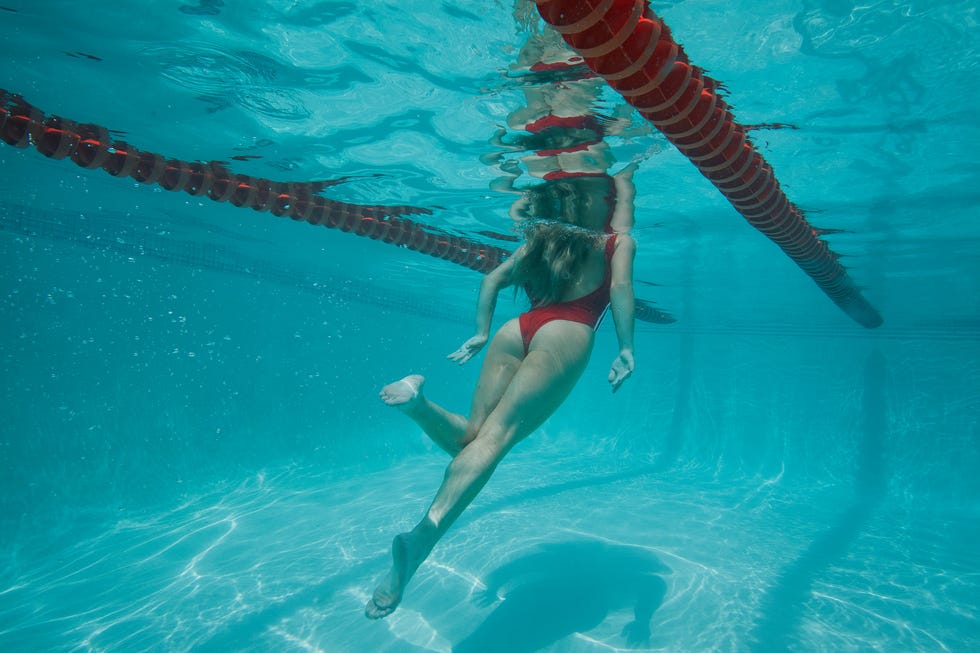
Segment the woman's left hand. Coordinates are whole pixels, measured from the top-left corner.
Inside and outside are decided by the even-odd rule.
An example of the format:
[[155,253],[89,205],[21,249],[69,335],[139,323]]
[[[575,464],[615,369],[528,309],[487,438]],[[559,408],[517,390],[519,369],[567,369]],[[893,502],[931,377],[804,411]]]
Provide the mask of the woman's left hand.
[[622,351],[613,362],[609,373],[608,380],[612,387],[614,393],[618,390],[625,380],[630,377],[634,369],[634,361],[632,352],[626,351]]
[[470,338],[460,346],[461,347],[446,357],[451,360],[455,361],[462,365],[469,360],[482,349],[488,340],[488,336],[477,335]]

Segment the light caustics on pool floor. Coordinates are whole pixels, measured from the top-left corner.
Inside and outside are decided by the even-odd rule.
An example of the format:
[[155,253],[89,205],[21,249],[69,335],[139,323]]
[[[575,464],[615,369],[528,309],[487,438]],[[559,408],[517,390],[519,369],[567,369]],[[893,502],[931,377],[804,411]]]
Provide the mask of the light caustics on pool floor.
[[[831,488],[787,494],[777,478],[718,483],[702,470],[672,469],[668,479],[640,468],[605,472],[577,473],[571,487],[566,464],[540,465],[542,451],[527,451],[506,462],[480,501],[419,571],[401,608],[383,623],[365,621],[360,610],[387,564],[388,530],[409,525],[439,479],[444,460],[427,455],[356,480],[338,481],[304,469],[255,477],[237,487],[218,488],[161,514],[117,520],[100,535],[68,545],[62,553],[19,568],[0,598],[4,626],[0,640],[6,650],[201,651],[319,650],[352,653],[367,650],[444,652],[658,650],[719,651],[767,650],[841,650],[957,650],[940,615],[970,584],[917,583],[914,576],[953,568],[952,560],[928,559],[928,529],[884,546],[890,518],[886,511],[864,524],[849,556],[829,567],[798,553],[823,536],[822,522],[833,522],[849,491]],[[795,626],[791,633],[768,632],[772,594],[787,601],[775,614]],[[792,597],[779,590],[785,583],[787,574],[811,575],[806,596]],[[516,492],[534,465],[536,494]]]
[[664,425],[666,440],[648,457],[623,457],[614,440],[544,429],[507,459],[484,492],[420,570],[400,610],[381,623],[364,620],[360,609],[387,566],[390,535],[411,525],[438,485],[446,459],[432,448],[385,469],[340,474],[300,467],[257,474],[241,483],[223,485],[159,512],[119,517],[91,529],[87,538],[34,536],[8,568],[7,583],[0,597],[0,643],[9,649],[224,651],[231,650],[430,651],[434,652],[660,650],[713,651],[954,650],[969,639],[978,584],[970,559],[942,546],[935,529],[956,533],[955,512],[938,520],[927,505],[913,510],[888,490],[892,461],[886,359],[875,351],[865,361],[854,472],[818,483],[786,482],[782,467],[767,474],[730,474],[678,455],[682,446],[669,440],[691,440],[691,378],[679,377],[675,407],[682,422]]
[[[855,422],[853,465],[838,460],[834,479],[819,465],[818,482],[786,478],[785,469],[805,448],[770,441],[783,463],[752,473],[723,469],[723,455],[694,455],[701,439],[728,435],[696,432],[706,417],[697,406],[689,352],[680,356],[672,422],[659,424],[658,443],[644,455],[624,455],[617,435],[601,424],[561,433],[547,425],[508,457],[485,490],[419,572],[398,612],[380,623],[363,619],[361,607],[387,567],[390,536],[414,523],[438,485],[447,459],[431,446],[386,469],[332,470],[292,466],[189,494],[180,505],[154,509],[120,505],[67,532],[25,534],[7,562],[0,598],[0,647],[6,650],[199,651],[307,650],[417,652],[668,650],[713,651],[961,650],[980,641],[975,629],[979,581],[966,543],[949,547],[946,542],[971,529],[969,511],[937,512],[935,503],[911,502],[889,484],[901,455],[889,393],[887,359],[873,350],[853,391],[860,400],[840,415]],[[402,423],[385,437],[405,438]]]

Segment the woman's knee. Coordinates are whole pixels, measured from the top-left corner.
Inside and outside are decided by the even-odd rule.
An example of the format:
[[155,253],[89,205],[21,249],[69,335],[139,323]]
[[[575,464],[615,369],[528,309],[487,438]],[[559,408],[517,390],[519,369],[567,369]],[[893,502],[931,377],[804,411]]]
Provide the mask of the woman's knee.
[[503,440],[481,436],[477,437],[468,444],[464,448],[451,462],[446,471],[447,476],[466,471],[479,474],[494,469],[509,449]]
[[479,433],[481,426],[482,428],[483,421],[482,420],[478,422],[472,419],[468,423],[465,431],[460,440],[460,449],[464,448],[474,441]]

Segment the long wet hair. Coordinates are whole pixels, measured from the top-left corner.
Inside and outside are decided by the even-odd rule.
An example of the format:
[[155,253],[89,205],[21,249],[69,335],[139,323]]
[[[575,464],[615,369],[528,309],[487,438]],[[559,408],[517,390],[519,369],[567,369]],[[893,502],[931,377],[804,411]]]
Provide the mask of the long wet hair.
[[591,252],[602,244],[605,238],[604,234],[558,221],[548,220],[532,220],[526,222],[522,229],[525,239],[523,255],[516,260],[512,271],[511,280],[517,288],[523,287],[535,307],[558,303],[571,283],[578,277]]

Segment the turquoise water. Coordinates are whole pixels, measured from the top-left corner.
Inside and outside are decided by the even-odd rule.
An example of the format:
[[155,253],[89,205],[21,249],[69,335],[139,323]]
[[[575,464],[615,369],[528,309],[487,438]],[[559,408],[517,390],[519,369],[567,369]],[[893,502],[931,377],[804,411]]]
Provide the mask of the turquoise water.
[[[807,2],[654,2],[693,61],[722,81],[740,122],[793,125],[752,134],[788,194],[819,228],[886,323],[870,331],[850,320],[774,245],[746,223],[682,155],[628,112],[629,133],[608,138],[618,168],[637,159],[637,296],[673,316],[674,323],[638,323],[636,375],[613,397],[604,378],[616,344],[611,324],[602,325],[590,367],[566,404],[502,464],[486,489],[418,572],[399,611],[382,622],[367,622],[360,610],[387,564],[390,537],[415,523],[441,480],[446,459],[417,428],[376,399],[380,386],[411,371],[426,374],[428,395],[455,410],[465,410],[478,368],[444,360],[470,333],[478,273],[404,248],[124,179],[0,144],[0,295],[2,299],[0,465],[0,651],[596,652],[601,651],[970,651],[980,649],[980,431],[980,170],[974,162],[980,139],[973,114],[980,54],[977,10],[971,3]],[[323,195],[350,203],[412,205],[433,211],[413,217],[429,226],[510,249],[509,195],[490,189],[501,173],[493,136],[525,102],[526,83],[510,70],[527,35],[516,28],[509,3],[207,1],[129,3],[5,0],[0,10],[1,86],[49,113],[104,125],[133,146],[186,160],[225,160],[235,172],[286,181],[350,178]],[[610,116],[623,104],[605,88],[595,110]],[[499,321],[523,309],[506,294],[497,309]]]

